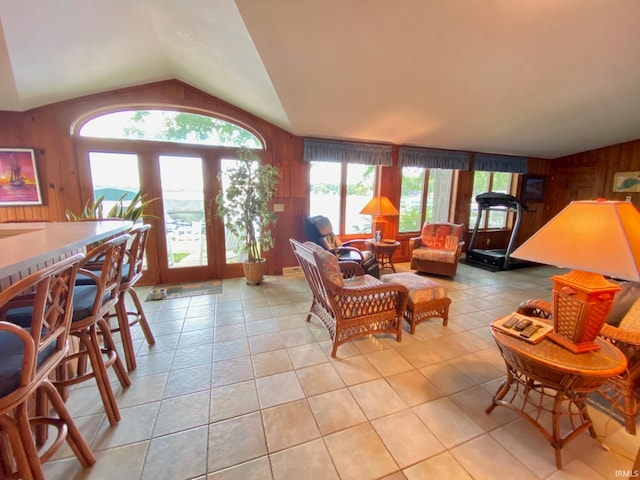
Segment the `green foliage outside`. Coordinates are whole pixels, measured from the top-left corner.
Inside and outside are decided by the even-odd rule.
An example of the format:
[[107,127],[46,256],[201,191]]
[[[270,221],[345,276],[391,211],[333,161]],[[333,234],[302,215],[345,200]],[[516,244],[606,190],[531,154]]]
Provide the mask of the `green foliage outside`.
[[[473,193],[471,200],[471,210],[469,223],[470,229],[475,226],[478,216],[478,207],[475,198],[477,194],[488,192],[509,193],[512,173],[502,172],[474,171]],[[506,212],[494,211],[490,211],[483,216],[480,228],[503,228],[506,226],[507,216]]]
[[[371,190],[370,185],[373,183],[371,179],[375,179],[375,166],[369,165],[365,170],[360,180],[354,183],[347,183],[347,195],[364,195],[371,194]],[[311,185],[311,192],[315,194],[325,194],[329,193],[334,194],[339,194],[341,187],[339,177],[334,182],[328,183],[315,183]]]
[[[419,230],[421,221],[421,203],[425,173],[425,169],[414,167],[404,167],[402,170],[401,199],[399,223],[399,232],[411,232]],[[419,204],[408,204],[407,199],[419,199]]]
[[174,265],[178,265],[180,261],[189,255],[189,253],[187,252],[176,252],[172,254],[173,259],[173,263]]
[[158,115],[156,111],[133,111],[129,124],[123,127],[123,134],[125,138],[143,139],[165,141],[176,141],[233,146],[244,146],[259,148],[260,144],[252,133],[232,123],[207,116],[182,112],[162,111],[162,126],[153,125],[152,118]]
[[[435,175],[431,175],[429,170],[419,167],[405,167],[402,169],[401,202],[403,202],[400,209],[399,228],[399,232],[417,232],[421,230],[423,221],[432,221],[434,205],[436,201],[435,188]],[[427,192],[426,205],[423,204],[422,197],[424,188],[425,176],[427,177]],[[408,204],[408,199],[413,199],[415,203]],[[424,217],[422,214],[424,208]]]

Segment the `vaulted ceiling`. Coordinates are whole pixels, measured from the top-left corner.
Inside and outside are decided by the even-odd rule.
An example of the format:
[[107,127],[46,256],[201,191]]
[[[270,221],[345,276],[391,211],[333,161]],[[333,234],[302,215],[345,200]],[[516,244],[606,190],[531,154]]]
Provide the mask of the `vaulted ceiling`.
[[640,138],[640,1],[632,0],[289,0],[0,0],[0,110],[21,111],[67,99],[154,81],[175,78],[270,121],[296,135],[366,140],[547,158],[553,158]]

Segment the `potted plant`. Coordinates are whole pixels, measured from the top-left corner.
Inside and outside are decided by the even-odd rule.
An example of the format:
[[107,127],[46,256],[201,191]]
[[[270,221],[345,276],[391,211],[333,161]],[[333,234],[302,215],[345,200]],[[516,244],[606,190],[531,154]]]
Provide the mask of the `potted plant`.
[[88,200],[79,214],[74,213],[67,209],[65,214],[68,221],[76,221],[88,219],[117,218],[130,221],[135,224],[140,219],[154,216],[144,213],[145,209],[157,199],[151,199],[147,200],[143,194],[138,190],[125,208],[124,203],[127,194],[122,194],[116,203],[109,211],[106,217],[103,216],[104,208],[104,194],[93,200]]
[[228,183],[225,189],[216,196],[217,214],[223,221],[228,232],[236,236],[244,242],[243,251],[246,251],[247,257],[243,264],[246,282],[250,284],[259,284],[263,281],[265,259],[260,256],[274,246],[272,231],[277,219],[269,204],[276,191],[281,175],[280,171],[274,166],[262,163],[257,155],[244,146],[238,150],[237,157],[238,161],[236,166],[218,174],[218,179],[222,180],[223,174]]

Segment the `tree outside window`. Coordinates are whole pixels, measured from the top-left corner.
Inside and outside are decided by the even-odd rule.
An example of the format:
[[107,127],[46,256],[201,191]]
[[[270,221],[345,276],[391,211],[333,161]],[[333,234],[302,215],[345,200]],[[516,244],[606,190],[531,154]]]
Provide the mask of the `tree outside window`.
[[336,233],[343,235],[356,234],[366,234],[371,232],[371,217],[358,213],[374,195],[376,180],[376,167],[372,165],[353,164],[328,162],[310,162],[310,216],[323,215],[329,218]]
[[[493,192],[511,194],[512,178],[512,174],[507,172],[474,171],[474,175],[473,190],[471,198],[471,203],[469,225],[472,229],[477,222],[478,212],[478,206],[475,197],[479,194],[487,192]],[[495,229],[503,229],[508,227],[508,211],[503,211],[492,210],[485,213],[479,226],[478,230]]]
[[427,169],[420,167],[402,167],[402,176],[399,225],[399,232],[419,232],[425,222],[448,222],[449,216],[453,170],[443,169]]
[[130,110],[104,114],[89,121],[81,128],[80,135],[86,137],[129,139],[155,141],[172,141],[183,143],[206,145],[233,146],[245,146],[249,148],[262,148],[259,139],[249,131],[233,123],[210,116],[177,111],[153,110]]

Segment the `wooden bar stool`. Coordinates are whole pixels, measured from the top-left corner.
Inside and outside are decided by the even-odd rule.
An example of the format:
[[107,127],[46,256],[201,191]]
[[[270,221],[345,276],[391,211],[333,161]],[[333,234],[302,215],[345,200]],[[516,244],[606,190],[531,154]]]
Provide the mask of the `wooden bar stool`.
[[[68,350],[68,338],[71,322],[75,277],[83,254],[76,254],[22,279],[0,293],[0,377],[0,428],[7,438],[12,457],[15,461],[15,472],[2,471],[9,478],[44,479],[42,465],[61,447],[65,439],[84,468],[95,464],[95,458],[76,426],[59,393],[48,378],[65,358]],[[38,451],[41,442],[37,442],[32,433],[32,426],[38,431],[44,431],[46,426],[54,426],[58,432],[56,438],[43,453]],[[18,312],[28,328],[3,320],[10,318],[12,312]],[[36,394],[36,416],[29,419],[28,400]],[[49,416],[48,401],[57,417]],[[24,316],[25,312],[30,314],[27,322]],[[5,470],[7,466],[6,457],[3,456]]]
[[[118,301],[115,307],[118,327],[111,328],[111,332],[120,332],[128,371],[133,371],[137,367],[133,341],[131,335],[131,326],[139,324],[149,345],[155,345],[155,339],[134,286],[142,276],[144,255],[151,226],[147,224],[135,225],[129,232],[131,236],[130,246],[127,251],[127,257],[123,265],[122,278],[120,284]],[[126,300],[127,294],[132,299],[135,311],[127,311]]]
[[[108,378],[107,368],[112,366],[122,386],[126,388],[131,382],[118,353],[107,320],[110,310],[115,308],[118,300],[123,261],[125,256],[129,234],[124,234],[101,244],[87,253],[86,265],[100,263],[100,272],[95,272],[86,268],[83,262],[79,271],[84,277],[91,277],[93,284],[75,286],[73,313],[70,330],[70,334],[79,339],[79,351],[66,355],[64,363],[77,362],[72,376],[68,377],[68,368],[58,368],[58,377],[53,383],[66,398],[68,386],[85,381],[91,378],[95,378],[107,416],[111,425],[115,424],[121,419],[116,400]],[[87,359],[92,368],[87,371]]]

